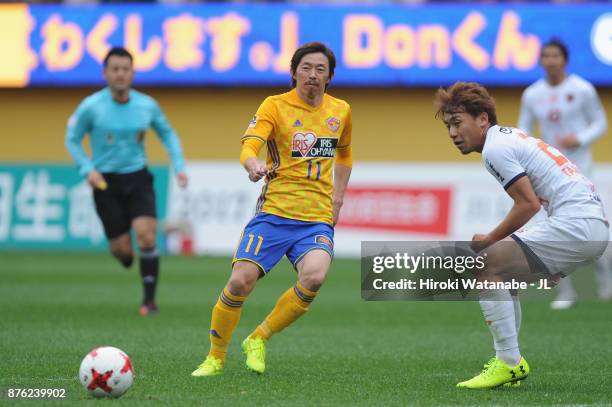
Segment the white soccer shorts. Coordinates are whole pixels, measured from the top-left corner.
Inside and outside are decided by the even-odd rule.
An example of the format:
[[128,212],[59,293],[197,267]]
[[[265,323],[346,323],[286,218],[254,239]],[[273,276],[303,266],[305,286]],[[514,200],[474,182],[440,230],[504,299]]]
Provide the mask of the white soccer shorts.
[[513,234],[514,239],[519,238],[544,264],[552,275],[568,275],[576,269],[588,264],[601,256],[606,249],[610,236],[609,225],[600,219],[584,218],[560,218],[552,216],[520,230]]

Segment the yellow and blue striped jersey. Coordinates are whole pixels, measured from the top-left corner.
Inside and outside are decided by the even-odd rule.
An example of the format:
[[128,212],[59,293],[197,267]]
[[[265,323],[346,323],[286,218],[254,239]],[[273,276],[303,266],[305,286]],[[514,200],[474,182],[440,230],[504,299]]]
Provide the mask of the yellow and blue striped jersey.
[[306,221],[332,223],[333,169],[337,150],[340,155],[350,156],[352,130],[351,109],[347,102],[325,94],[322,103],[317,107],[312,107],[301,100],[295,89],[286,93],[266,98],[251,121],[241,141],[254,138],[264,141],[267,146],[267,163],[268,173],[257,204],[257,212],[264,212],[291,219]]

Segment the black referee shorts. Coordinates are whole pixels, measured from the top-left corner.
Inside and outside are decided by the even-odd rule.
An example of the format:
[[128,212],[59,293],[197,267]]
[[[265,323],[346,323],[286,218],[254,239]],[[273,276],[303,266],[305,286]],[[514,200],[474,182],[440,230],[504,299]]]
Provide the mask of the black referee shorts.
[[142,216],[156,217],[156,203],[153,185],[153,176],[146,167],[141,170],[135,172],[122,174],[118,173],[103,173],[107,186],[107,190],[94,189],[94,199],[96,210],[103,225],[107,239],[112,239],[130,231],[132,221],[137,217]]

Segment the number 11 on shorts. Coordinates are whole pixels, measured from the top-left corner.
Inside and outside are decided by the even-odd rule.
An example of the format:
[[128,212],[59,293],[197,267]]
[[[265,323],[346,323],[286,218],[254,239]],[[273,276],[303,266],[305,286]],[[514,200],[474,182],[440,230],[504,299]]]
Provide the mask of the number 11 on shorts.
[[[261,247],[263,240],[263,236],[259,235],[257,237],[258,241],[253,253],[254,256],[257,256]],[[254,235],[252,234],[248,234],[249,238],[245,251],[247,253],[249,253],[252,244],[254,240]]]

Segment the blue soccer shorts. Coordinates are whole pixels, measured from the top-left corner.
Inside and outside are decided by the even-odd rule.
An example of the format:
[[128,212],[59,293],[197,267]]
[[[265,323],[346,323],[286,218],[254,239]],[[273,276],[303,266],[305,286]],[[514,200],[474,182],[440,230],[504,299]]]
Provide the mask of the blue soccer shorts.
[[232,264],[238,261],[249,261],[258,265],[266,274],[286,255],[296,269],[299,262],[309,251],[320,249],[325,250],[333,259],[333,242],[334,230],[331,225],[321,222],[308,222],[285,218],[267,213],[258,213],[246,226],[241,237],[233,259]]

